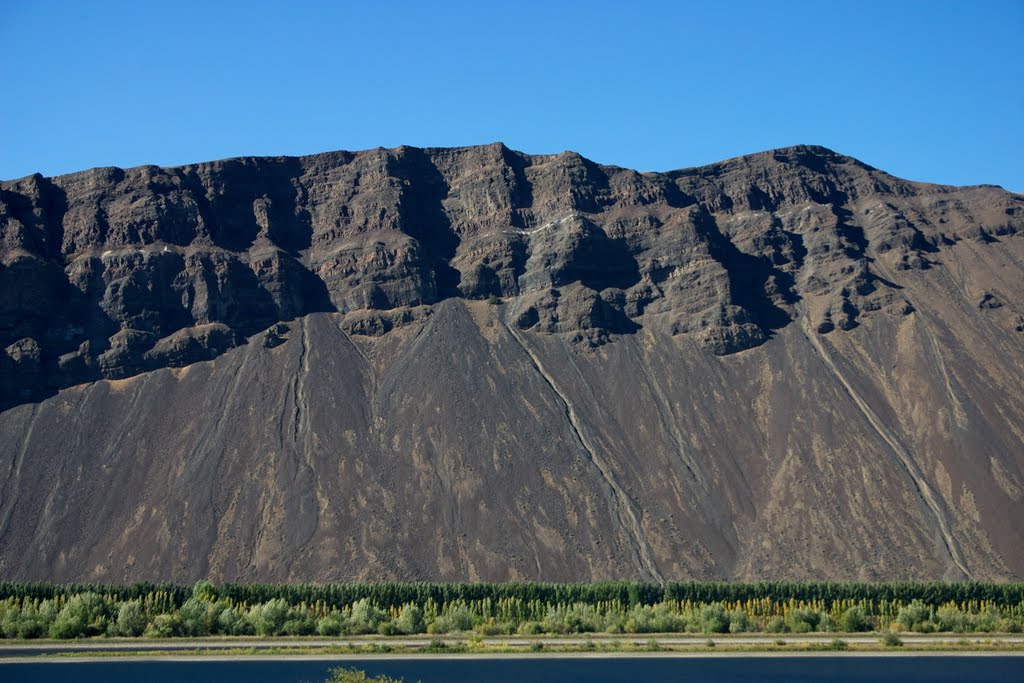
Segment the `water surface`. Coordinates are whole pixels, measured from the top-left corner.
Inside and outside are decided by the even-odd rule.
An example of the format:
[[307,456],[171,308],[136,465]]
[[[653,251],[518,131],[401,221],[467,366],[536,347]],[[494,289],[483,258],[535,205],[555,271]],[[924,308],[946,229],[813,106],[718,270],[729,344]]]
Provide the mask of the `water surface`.
[[406,683],[519,683],[612,682],[661,683],[666,682],[721,683],[758,681],[796,683],[827,681],[841,683],[933,683],[971,681],[977,683],[1021,683],[1024,679],[1024,656],[829,656],[807,657],[564,658],[530,658],[363,660],[307,660],[157,661],[135,662],[100,660],[92,662],[0,664],[0,680],[9,683],[28,681],[44,683],[105,683],[115,681],[142,681],[146,683],[201,682],[242,683],[321,683],[328,678],[328,670],[337,666],[356,667],[372,675],[384,673],[405,679]]

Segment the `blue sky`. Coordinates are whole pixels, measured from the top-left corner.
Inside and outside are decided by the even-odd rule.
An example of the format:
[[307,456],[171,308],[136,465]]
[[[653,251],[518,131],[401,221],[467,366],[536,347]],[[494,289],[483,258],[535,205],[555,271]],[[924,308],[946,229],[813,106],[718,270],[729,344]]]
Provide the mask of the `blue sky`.
[[301,154],[382,146],[451,146],[500,142],[529,153],[548,153],[571,149],[602,163],[655,171],[690,166],[798,142],[824,145],[906,178],[955,184],[993,183],[1024,193],[1024,2],[635,2],[262,2],[47,2],[43,0],[0,0],[0,179],[37,172],[52,175],[100,165],[178,164],[243,155]]

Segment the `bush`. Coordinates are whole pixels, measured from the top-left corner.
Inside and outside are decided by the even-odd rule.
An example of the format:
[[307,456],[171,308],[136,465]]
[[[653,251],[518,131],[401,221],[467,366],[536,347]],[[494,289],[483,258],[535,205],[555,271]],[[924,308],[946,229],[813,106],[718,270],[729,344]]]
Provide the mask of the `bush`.
[[[686,630],[686,622],[682,616],[674,611],[667,603],[660,603],[652,606],[646,605],[638,605],[632,608],[628,613],[623,627],[626,632],[631,633],[680,632]],[[702,628],[698,618],[698,629]]]
[[161,614],[156,616],[146,629],[144,633],[144,637],[155,638],[169,638],[179,636],[183,633],[183,626],[180,616],[175,614]]
[[397,679],[383,674],[376,676],[368,677],[365,671],[360,670],[353,668],[336,668],[330,670],[331,677],[326,683],[403,683],[404,679]]
[[786,622],[788,629],[794,633],[806,633],[815,630],[820,620],[820,614],[813,610],[797,608],[790,611],[787,617]]
[[282,631],[285,635],[294,636],[305,636],[312,635],[316,630],[316,625],[312,618],[305,616],[290,618],[285,621],[282,627]]
[[491,618],[477,627],[477,632],[484,636],[489,636],[508,635],[514,632],[514,624],[507,622],[498,622]]
[[740,609],[736,609],[731,612],[729,616],[729,633],[740,633],[750,631],[752,625],[745,611]]
[[543,628],[540,623],[533,621],[524,621],[518,628],[518,633],[522,635],[537,635],[543,633]]
[[1020,622],[1016,620],[1008,618],[1005,618],[1000,621],[998,628],[999,632],[1010,633],[1019,633],[1023,630]]
[[473,626],[473,616],[468,607],[463,603],[459,602],[448,606],[443,615],[438,618],[433,624],[436,633],[446,633],[456,631],[465,631],[472,630]]
[[549,607],[544,622],[544,631],[563,634],[570,633],[582,633],[595,632],[601,630],[603,626],[603,619],[596,606],[583,603],[576,603],[569,607],[553,606]]
[[838,625],[828,612],[822,612],[820,615],[820,619],[817,627],[818,631],[825,632],[833,632],[838,630]]
[[721,604],[715,603],[702,608],[700,613],[701,631],[706,634],[715,633],[724,633],[728,631],[730,626],[729,615]]
[[883,644],[887,647],[899,647],[903,645],[903,642],[896,633],[890,631],[885,633],[881,640],[882,644]]
[[430,642],[424,649],[425,652],[434,653],[440,653],[449,652],[453,649],[449,644],[442,640],[438,639],[430,640]]
[[400,635],[401,632],[394,621],[385,621],[380,623],[377,630],[377,634],[384,636],[393,636]]
[[914,600],[909,604],[900,609],[898,613],[895,621],[904,626],[907,630],[920,631],[923,624],[931,619],[931,610],[918,600]]
[[964,632],[968,629],[968,620],[965,614],[955,607],[949,606],[938,607],[935,613],[935,620],[940,631]]
[[853,606],[846,610],[841,616],[839,620],[840,629],[845,632],[857,632],[870,630],[870,625],[863,609],[858,606]]
[[770,633],[780,633],[785,632],[786,628],[784,617],[776,616],[769,619],[764,630]]
[[848,644],[843,640],[838,638],[834,638],[831,642],[830,646],[832,650],[844,650],[848,649]]
[[332,611],[327,615],[318,619],[316,627],[317,633],[322,636],[340,636],[346,629],[346,624],[341,615],[337,611]]

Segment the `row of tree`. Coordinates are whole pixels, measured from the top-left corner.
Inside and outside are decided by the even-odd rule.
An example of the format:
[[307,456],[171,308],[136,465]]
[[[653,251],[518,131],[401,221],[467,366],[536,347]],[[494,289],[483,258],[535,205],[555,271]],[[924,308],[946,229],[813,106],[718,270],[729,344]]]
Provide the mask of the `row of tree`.
[[870,630],[980,632],[1020,632],[1024,621],[1024,601],[1006,603],[974,598],[934,605],[917,598],[906,601],[888,598],[818,597],[810,600],[763,597],[729,600],[666,599],[650,604],[611,593],[594,593],[604,599],[555,601],[513,595],[439,601],[427,592],[422,602],[410,600],[398,605],[363,596],[345,604],[322,598],[292,601],[280,596],[262,600],[235,599],[228,591],[201,580],[190,589],[155,585],[148,593],[89,590],[73,593],[57,591],[44,598],[27,591],[0,600],[0,634],[8,638],[123,636],[169,637],[218,635],[301,636],[305,635],[344,636],[376,633],[383,635],[468,632],[490,635],[557,633],[638,633],[839,632]]
[[[229,583],[217,586],[202,582],[209,595],[234,602],[261,603],[280,598],[290,605],[321,603],[333,607],[341,607],[365,598],[384,608],[399,607],[407,603],[423,605],[430,599],[438,604],[514,598],[526,602],[537,601],[547,604],[617,602],[625,606],[652,605],[666,601],[701,603],[741,603],[765,599],[780,603],[791,601],[816,602],[831,610],[833,603],[855,601],[901,604],[917,601],[933,607],[949,604],[988,603],[1003,606],[1024,603],[1024,583],[956,582],[897,582],[875,583],[851,582],[670,582],[663,584],[619,581],[586,583],[404,583],[400,582],[311,584],[243,584]],[[119,601],[138,599],[159,593],[179,607],[193,594],[193,587],[164,583],[139,583],[127,585],[0,582],[0,601],[9,598],[51,599],[90,592],[108,596]]]

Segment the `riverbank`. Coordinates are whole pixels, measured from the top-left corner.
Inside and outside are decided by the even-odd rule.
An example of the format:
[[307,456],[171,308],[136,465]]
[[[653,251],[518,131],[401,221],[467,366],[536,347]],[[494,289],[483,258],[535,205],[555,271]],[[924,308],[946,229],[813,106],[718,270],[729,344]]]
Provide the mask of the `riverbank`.
[[489,638],[474,637],[422,638],[376,638],[341,640],[317,639],[179,639],[156,641],[145,639],[104,639],[97,641],[10,641],[0,644],[0,662],[48,659],[138,658],[143,659],[183,657],[193,658],[240,657],[410,657],[414,658],[504,656],[719,656],[724,655],[745,656],[811,654],[972,654],[977,653],[1024,654],[1024,636],[962,636],[909,634],[897,636],[876,633],[782,636],[769,634],[704,637],[655,636],[646,638],[601,637]]

